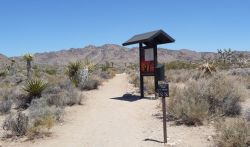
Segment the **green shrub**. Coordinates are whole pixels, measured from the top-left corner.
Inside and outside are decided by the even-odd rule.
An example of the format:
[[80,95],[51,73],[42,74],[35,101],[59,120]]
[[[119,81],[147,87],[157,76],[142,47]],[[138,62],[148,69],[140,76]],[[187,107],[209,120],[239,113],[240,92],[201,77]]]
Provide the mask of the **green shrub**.
[[168,70],[173,69],[194,69],[198,66],[195,64],[190,62],[180,61],[172,61],[170,62],[165,64],[165,68]]
[[56,75],[57,74],[57,70],[53,68],[46,68],[45,71],[47,74],[52,75]]
[[249,125],[246,120],[245,120],[241,118],[229,118],[231,119],[227,119],[224,121],[220,121],[216,126],[217,132],[218,130],[218,135],[216,136],[217,140],[216,140],[218,147],[245,147],[249,146],[250,129]]

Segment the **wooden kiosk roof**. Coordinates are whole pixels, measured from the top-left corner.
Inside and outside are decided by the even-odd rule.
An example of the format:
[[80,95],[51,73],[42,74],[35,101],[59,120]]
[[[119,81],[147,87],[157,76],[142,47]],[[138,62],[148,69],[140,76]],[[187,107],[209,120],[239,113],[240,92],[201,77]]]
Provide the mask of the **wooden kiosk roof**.
[[174,42],[175,40],[165,32],[162,30],[158,30],[154,31],[141,34],[136,35],[134,36],[130,39],[124,43],[123,42],[123,46],[125,46],[133,44],[142,43],[148,46],[153,45],[163,44],[168,43]]

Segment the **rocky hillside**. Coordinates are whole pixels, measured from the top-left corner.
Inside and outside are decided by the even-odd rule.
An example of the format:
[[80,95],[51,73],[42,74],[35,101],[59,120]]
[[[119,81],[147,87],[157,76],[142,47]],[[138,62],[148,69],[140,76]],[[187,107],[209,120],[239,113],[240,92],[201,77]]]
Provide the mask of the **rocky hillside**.
[[[116,64],[130,63],[134,63],[138,62],[139,53],[138,48],[133,48],[131,49],[123,47],[118,45],[111,44],[107,44],[99,47],[91,45],[83,48],[74,48],[67,50],[63,50],[55,52],[41,53],[39,53],[35,54],[36,58],[36,62],[47,64],[64,65],[71,61],[81,60],[84,59],[88,59],[96,63],[100,63],[101,64],[107,62],[105,61],[113,62]],[[200,60],[205,57],[206,58],[211,57],[209,58],[213,58],[217,55],[214,53],[205,53],[197,52],[185,49],[179,50],[159,49],[158,52],[158,60],[161,62],[167,62],[177,60],[182,60],[189,61]]]
[[0,54],[0,67],[2,67],[8,63],[10,62],[8,58],[9,57],[3,56],[5,55]]
[[[71,49],[52,52],[39,53],[35,54],[35,63],[54,65],[66,65],[67,63],[72,61],[88,59],[96,63],[103,64],[107,61],[110,62],[114,62],[115,64],[134,63],[138,63],[139,53],[138,48],[126,48],[122,46],[111,44],[107,44],[102,46],[96,46],[90,45],[83,48],[71,48]],[[198,52],[186,49],[176,50],[165,49],[159,48],[158,51],[158,58],[159,62],[168,62],[177,60],[188,61],[193,61],[207,59],[214,59],[218,54],[211,52]],[[2,65],[7,62],[7,57],[0,54],[0,59]],[[250,52],[241,52],[248,56],[250,60]],[[20,59],[20,57],[16,59]]]

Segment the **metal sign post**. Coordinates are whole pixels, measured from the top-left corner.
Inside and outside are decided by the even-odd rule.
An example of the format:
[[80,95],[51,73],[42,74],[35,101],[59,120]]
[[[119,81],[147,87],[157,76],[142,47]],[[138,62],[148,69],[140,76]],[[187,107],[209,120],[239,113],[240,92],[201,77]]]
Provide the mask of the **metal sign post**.
[[163,119],[163,131],[164,143],[167,143],[167,131],[166,116],[166,102],[165,97],[168,97],[169,95],[169,84],[166,82],[163,82],[159,83],[158,87],[159,97],[162,97],[162,103]]

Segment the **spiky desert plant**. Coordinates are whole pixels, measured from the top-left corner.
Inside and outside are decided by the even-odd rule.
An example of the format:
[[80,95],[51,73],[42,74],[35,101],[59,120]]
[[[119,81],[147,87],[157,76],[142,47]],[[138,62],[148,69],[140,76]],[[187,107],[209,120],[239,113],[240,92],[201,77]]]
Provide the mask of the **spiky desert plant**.
[[202,71],[203,71],[204,74],[212,74],[212,72],[216,72],[216,69],[214,65],[212,64],[207,63],[200,65],[198,69]]
[[85,69],[89,69],[87,70],[91,73],[95,70],[96,70],[97,67],[96,64],[95,64],[92,62],[88,60],[85,60],[83,63],[83,68]]
[[28,80],[26,83],[24,88],[23,89],[27,92],[28,92],[30,97],[40,97],[43,90],[45,90],[46,86],[47,88],[48,83],[44,82],[43,80],[37,79],[30,79],[32,80]]
[[33,55],[29,54],[25,54],[23,57],[23,58],[27,63],[27,76],[29,80],[31,76],[31,62],[32,62],[34,58]]
[[81,61],[78,61],[74,62],[70,62],[67,67],[66,72],[66,74],[69,78],[74,84],[76,86],[78,86],[79,82],[79,73],[82,66],[82,62]]

